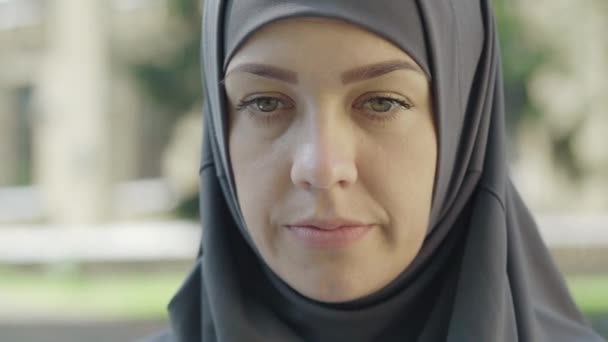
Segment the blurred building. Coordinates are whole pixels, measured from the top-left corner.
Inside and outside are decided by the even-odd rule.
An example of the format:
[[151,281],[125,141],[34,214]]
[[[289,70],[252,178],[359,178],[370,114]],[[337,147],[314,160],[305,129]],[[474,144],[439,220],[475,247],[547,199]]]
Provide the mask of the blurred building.
[[[122,206],[138,203],[159,208],[168,207],[158,183],[124,182],[146,179],[158,179],[162,173],[162,159],[175,119],[143,98],[129,66],[159,59],[179,46],[179,24],[171,20],[167,1],[161,0],[5,0],[0,2],[0,120],[0,188],[5,188],[4,196],[0,192],[0,214],[15,220],[48,218],[55,222],[70,223],[98,221],[116,216]],[[131,191],[139,187],[152,196],[140,196],[143,192]],[[193,146],[194,158],[198,155],[198,146]],[[124,184],[117,188],[112,184]],[[122,192],[122,200],[116,201]]]

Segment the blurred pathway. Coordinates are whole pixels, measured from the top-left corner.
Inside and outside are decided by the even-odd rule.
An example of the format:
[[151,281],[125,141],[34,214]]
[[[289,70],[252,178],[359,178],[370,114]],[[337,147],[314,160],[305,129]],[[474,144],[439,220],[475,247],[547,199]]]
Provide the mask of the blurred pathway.
[[69,323],[65,322],[59,323],[21,323],[13,324],[4,322],[0,323],[0,341],[5,342],[134,342],[146,337],[153,335],[157,332],[162,330],[167,326],[166,322],[151,321],[135,322],[124,322],[74,321]]

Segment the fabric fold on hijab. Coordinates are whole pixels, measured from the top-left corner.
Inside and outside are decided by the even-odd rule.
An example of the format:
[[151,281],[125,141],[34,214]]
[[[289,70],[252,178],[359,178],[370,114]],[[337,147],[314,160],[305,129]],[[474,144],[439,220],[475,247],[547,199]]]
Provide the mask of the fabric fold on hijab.
[[[203,227],[202,253],[192,273],[169,305],[174,340],[183,342],[302,341],[535,341],[603,341],[588,326],[574,303],[539,234],[534,220],[509,180],[506,161],[504,112],[500,52],[490,0],[433,1],[355,0],[206,0],[204,7],[202,53],[202,65],[205,88],[205,135],[200,173],[201,183],[200,207]],[[294,291],[265,264],[248,236],[238,203],[228,155],[226,95],[221,81],[230,59],[255,31],[271,22],[301,16],[314,16],[338,19],[360,26],[391,42],[412,56],[431,80],[436,124],[439,142],[438,164],[429,229],[421,250],[407,270],[385,288],[363,299],[332,305],[311,300]]]

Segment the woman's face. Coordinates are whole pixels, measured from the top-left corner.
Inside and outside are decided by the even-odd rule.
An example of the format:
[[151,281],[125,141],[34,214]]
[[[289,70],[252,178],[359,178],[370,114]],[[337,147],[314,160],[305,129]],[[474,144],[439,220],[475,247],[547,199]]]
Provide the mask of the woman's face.
[[428,80],[417,64],[406,53],[382,38],[358,27],[336,20],[317,18],[292,18],[271,23],[256,32],[235,54],[228,67],[225,82],[230,110],[229,149],[239,201],[250,237],[268,266],[295,290],[312,299],[327,302],[349,301],[372,293],[387,285],[406,269],[418,252],[425,237],[429,218],[436,164],[437,146]]

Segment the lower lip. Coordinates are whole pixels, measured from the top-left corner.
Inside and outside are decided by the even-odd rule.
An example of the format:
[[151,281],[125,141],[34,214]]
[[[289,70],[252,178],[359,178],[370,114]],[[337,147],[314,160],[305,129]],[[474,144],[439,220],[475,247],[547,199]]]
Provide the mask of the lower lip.
[[304,244],[310,247],[321,248],[335,248],[347,246],[363,238],[375,225],[366,225],[364,226],[346,226],[334,229],[326,230],[308,226],[285,226],[291,232],[292,232],[296,239],[300,241]]

